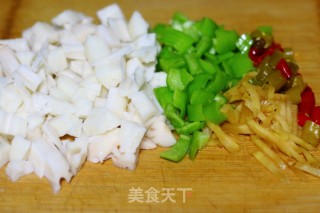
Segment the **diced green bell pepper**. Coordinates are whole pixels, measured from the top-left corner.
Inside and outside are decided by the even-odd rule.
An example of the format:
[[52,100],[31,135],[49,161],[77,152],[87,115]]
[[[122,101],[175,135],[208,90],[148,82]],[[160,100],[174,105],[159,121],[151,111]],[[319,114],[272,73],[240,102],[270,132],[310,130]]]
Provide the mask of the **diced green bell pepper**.
[[178,162],[182,160],[188,153],[191,140],[191,137],[186,135],[180,135],[179,139],[177,140],[176,144],[175,144],[167,150],[161,153],[160,156],[160,157],[174,162]]

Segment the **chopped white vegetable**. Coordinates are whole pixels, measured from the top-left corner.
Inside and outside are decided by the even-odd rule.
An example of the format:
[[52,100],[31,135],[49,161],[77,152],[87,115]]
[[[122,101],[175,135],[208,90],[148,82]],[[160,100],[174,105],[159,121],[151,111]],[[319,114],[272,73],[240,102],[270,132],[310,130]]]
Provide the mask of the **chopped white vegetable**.
[[97,64],[95,67],[95,72],[97,77],[103,86],[109,89],[113,87],[117,87],[124,79],[125,75],[125,61],[123,57],[119,57],[119,58],[104,59],[102,63],[101,61],[98,66]]
[[37,74],[31,70],[31,68],[25,65],[21,65],[17,68],[16,72],[16,76],[17,80],[22,82],[24,86],[31,90],[31,91],[35,92],[42,81],[41,77]]
[[141,35],[147,34],[148,28],[149,28],[149,24],[144,20],[140,12],[136,11],[134,11],[128,23],[128,25],[129,31],[131,35],[134,39]]
[[122,11],[118,4],[112,4],[104,8],[97,11],[97,15],[100,20],[101,23],[103,24],[107,24],[107,20],[109,19],[124,18],[123,12]]
[[68,65],[65,52],[64,52],[63,48],[57,48],[51,51],[50,52],[47,57],[47,62],[49,70],[54,73],[64,70]]
[[176,142],[163,114],[163,111],[153,93],[153,88],[166,85],[166,73],[155,73],[156,57],[160,50],[154,33],[148,33],[149,25],[138,11],[134,11],[128,22],[118,4],[112,4],[96,12],[100,23],[95,24],[92,18],[76,11],[66,10],[54,17],[51,23],[37,22],[31,28],[24,30],[22,38],[0,40],[0,168],[6,165],[6,174],[13,181],[33,172],[40,178],[44,177],[49,180],[54,192],[59,192],[61,180],[64,179],[68,182],[82,167],[86,160],[95,163],[101,163],[109,159],[118,167],[132,170],[136,168],[141,149],[153,149],[159,146],[171,146]]
[[15,38],[17,39],[12,39],[0,40],[0,45],[5,45],[9,46],[12,50],[17,51],[29,51],[29,46],[27,40],[24,38]]
[[144,93],[145,92],[140,91],[130,95],[129,97],[132,103],[135,107],[137,111],[139,116],[143,122],[145,122],[152,117],[158,115],[159,113],[159,112],[153,101]]
[[52,23],[58,26],[67,28],[73,25],[80,23],[90,23],[92,20],[92,18],[85,15],[76,11],[70,10],[65,10],[57,16],[52,19]]
[[31,142],[20,136],[15,136],[12,141],[10,154],[9,155],[9,160],[12,161],[16,160],[17,161],[22,160],[26,160],[28,157],[31,145]]
[[121,131],[120,128],[116,128],[102,135],[98,135],[92,136],[89,139],[88,160],[89,161],[93,163],[102,163],[107,159],[112,157],[112,150],[116,145],[120,143],[120,135]]
[[0,44],[0,63],[4,73],[7,76],[9,76],[18,68],[19,64],[19,63],[15,55],[13,50],[5,46],[1,46]]
[[72,174],[75,175],[79,170],[82,166],[85,161],[87,156],[88,144],[88,138],[86,137],[78,137],[72,142],[66,143],[66,157],[70,165]]
[[27,175],[32,173],[33,171],[32,163],[28,161],[24,160],[13,160],[9,162],[6,169],[6,173],[11,180],[12,181],[14,182],[20,179],[22,176]]
[[25,137],[27,132],[27,121],[19,116],[16,115],[11,113],[8,113],[2,110],[0,110],[0,133],[11,136],[21,136]]
[[139,149],[140,144],[144,136],[146,130],[145,127],[141,126],[141,125],[134,122],[125,121],[121,123],[120,138],[119,144],[115,145],[117,146],[113,148],[113,153],[112,160],[115,165],[121,168],[126,168],[132,170],[134,170],[136,167],[138,159]]
[[106,132],[111,130],[121,125],[121,119],[107,108],[105,107],[100,107],[98,108],[93,108],[93,109],[89,115],[88,115],[83,124],[83,129],[85,133],[89,136],[97,135],[106,133]]

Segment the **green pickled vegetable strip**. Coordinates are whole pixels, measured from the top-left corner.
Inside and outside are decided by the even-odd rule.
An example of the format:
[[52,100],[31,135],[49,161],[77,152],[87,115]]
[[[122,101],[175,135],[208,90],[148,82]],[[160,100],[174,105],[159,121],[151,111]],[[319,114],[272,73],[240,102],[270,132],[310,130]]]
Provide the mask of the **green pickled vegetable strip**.
[[169,27],[163,24],[159,24],[154,28],[154,32],[156,33],[158,41],[165,44],[166,45],[171,46],[176,49],[179,53],[185,53],[187,49],[191,47],[194,42],[194,39],[188,35],[182,32]]
[[237,41],[236,44],[237,49],[242,53],[240,54],[248,54],[249,49],[250,50],[252,43],[253,45],[253,41],[252,39],[249,35],[245,34],[242,34]]
[[174,162],[178,162],[182,160],[187,154],[188,153],[191,140],[191,137],[186,135],[180,135],[180,136],[176,144],[175,143],[172,147],[165,151],[160,154],[160,157]]
[[189,151],[189,157],[192,161],[193,160],[195,159],[197,154],[199,150],[203,149],[207,144],[210,138],[210,134],[208,132],[196,131],[193,134],[191,141],[191,143]]
[[272,36],[272,27],[270,26],[260,26],[256,28],[261,32],[264,33],[269,36]]

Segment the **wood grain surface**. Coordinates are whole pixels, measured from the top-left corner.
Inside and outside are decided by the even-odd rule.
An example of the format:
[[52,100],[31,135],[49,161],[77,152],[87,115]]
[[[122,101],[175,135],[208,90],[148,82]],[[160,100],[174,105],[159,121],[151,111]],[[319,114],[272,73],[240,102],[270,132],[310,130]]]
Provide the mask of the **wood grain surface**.
[[[79,173],[72,179],[71,183],[62,182],[62,190],[57,194],[53,194],[49,182],[34,175],[25,176],[17,182],[13,183],[7,178],[4,167],[0,171],[0,212],[319,212],[320,206],[320,179],[307,175],[305,180],[301,180],[289,173],[290,182],[286,183],[279,181],[250,156],[251,145],[243,142],[241,151],[236,154],[229,154],[224,150],[210,145],[200,152],[196,160],[191,162],[188,158],[177,164],[169,162],[159,158],[159,153],[165,149],[160,148],[150,151],[141,151],[139,165],[135,171],[129,171],[115,168],[109,160],[103,164],[92,164],[87,162]],[[192,19],[198,19],[207,16],[229,29],[234,29],[240,32],[250,32],[260,25],[273,25],[275,39],[286,47],[292,47],[295,51],[300,70],[308,84],[315,90],[318,104],[320,100],[320,4],[319,0],[270,0],[266,1],[250,0],[245,1],[217,0],[137,0],[131,1],[119,0],[117,1],[128,19],[135,9],[140,11],[151,26],[159,22],[168,22],[175,11],[180,11]],[[49,22],[56,15],[66,9],[73,9],[94,17],[97,10],[115,2],[106,0],[1,0],[0,9],[0,39],[20,37],[23,30],[31,26],[38,21]],[[129,202],[129,189],[139,187],[143,190],[145,197],[148,189],[153,188],[161,192],[168,188],[173,190],[175,202],[169,200],[159,203],[149,202]],[[185,194],[185,202],[183,202],[183,193],[181,189],[192,189]],[[320,151],[314,154],[320,159]]]

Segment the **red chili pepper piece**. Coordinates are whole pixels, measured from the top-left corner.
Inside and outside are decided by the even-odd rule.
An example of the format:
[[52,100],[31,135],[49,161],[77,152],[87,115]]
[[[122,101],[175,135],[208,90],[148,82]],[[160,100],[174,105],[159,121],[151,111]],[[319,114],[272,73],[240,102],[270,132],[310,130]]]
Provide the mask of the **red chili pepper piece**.
[[276,69],[280,71],[283,77],[287,78],[288,79],[292,76],[292,72],[291,68],[290,68],[285,60],[286,59],[281,58],[277,64],[276,67]]
[[313,121],[319,125],[320,125],[320,106],[316,106],[313,108],[312,115],[312,117],[311,115]]
[[298,112],[305,113],[303,114],[311,115],[314,107],[315,107],[315,96],[311,88],[310,87],[306,87],[304,91],[302,92],[301,97],[301,101],[298,106]]
[[281,50],[279,51],[283,52],[283,49],[280,44],[275,43],[273,42],[269,47],[269,48],[264,51],[262,55],[261,53],[257,48],[253,46],[250,48],[249,55],[250,59],[253,61],[254,65],[254,66],[258,66],[265,57],[269,55],[272,55],[276,49]]
[[312,120],[312,118],[306,114],[302,112],[298,112],[298,125],[302,127],[303,127],[306,121],[308,120]]

